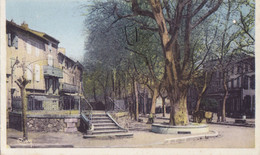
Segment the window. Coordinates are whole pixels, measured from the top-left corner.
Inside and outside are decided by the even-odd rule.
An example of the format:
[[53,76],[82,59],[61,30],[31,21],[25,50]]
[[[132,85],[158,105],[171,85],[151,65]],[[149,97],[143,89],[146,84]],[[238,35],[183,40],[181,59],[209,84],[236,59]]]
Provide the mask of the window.
[[234,88],[234,81],[235,80],[231,79],[231,88]]
[[53,66],[53,57],[50,55],[48,55],[48,64],[49,66]]
[[19,36],[15,35],[15,33],[10,33],[6,34],[8,35],[8,46],[11,47],[12,46],[16,48],[17,50],[18,48],[18,37]]
[[31,42],[29,40],[26,44],[26,46],[27,54],[31,54],[31,48],[32,50]]
[[53,93],[55,93],[56,89],[56,85],[57,87],[56,83],[56,79],[53,79]]
[[68,68],[68,61],[66,59],[65,64],[67,70]]
[[255,75],[252,75],[250,78],[250,87],[251,89],[255,89]]
[[53,81],[50,77],[49,82],[49,87],[50,89]]
[[244,89],[248,89],[248,76],[245,76],[244,79]]
[[237,80],[237,87],[240,88],[240,77],[238,77]]
[[37,43],[35,43],[35,54],[38,58],[39,56],[39,44]]
[[229,81],[228,84],[228,88],[231,88],[231,81]]
[[232,64],[231,70],[231,74],[234,74],[234,66]]
[[242,73],[242,69],[240,65],[237,67],[237,74],[238,74]]
[[47,78],[45,78],[45,86],[47,92],[49,89],[49,79]]
[[248,64],[245,64],[245,72],[248,72]]
[[27,80],[32,80],[32,75],[33,71],[32,66],[31,64],[27,66]]
[[35,81],[38,82],[40,81],[40,66],[36,64],[35,67]]
[[40,101],[37,99],[35,98],[38,96],[30,96],[28,99],[28,104],[27,109],[30,110],[43,110],[42,103],[42,101]]
[[49,52],[52,52],[52,43],[49,43],[48,48]]

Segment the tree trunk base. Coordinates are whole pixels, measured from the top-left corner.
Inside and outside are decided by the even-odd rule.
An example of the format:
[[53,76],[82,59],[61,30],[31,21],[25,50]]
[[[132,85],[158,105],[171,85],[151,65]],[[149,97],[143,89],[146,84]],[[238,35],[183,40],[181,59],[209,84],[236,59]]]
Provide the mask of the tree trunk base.
[[154,123],[154,116],[155,118],[154,114],[150,114],[148,120],[146,124],[150,124]]

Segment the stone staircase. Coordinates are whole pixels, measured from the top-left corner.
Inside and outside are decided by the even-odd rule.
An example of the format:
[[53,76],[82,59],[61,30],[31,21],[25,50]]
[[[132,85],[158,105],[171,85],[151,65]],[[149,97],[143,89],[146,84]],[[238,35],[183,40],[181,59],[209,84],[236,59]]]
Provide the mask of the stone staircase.
[[91,121],[93,129],[91,131],[87,131],[87,134],[83,135],[83,138],[103,138],[107,137],[109,138],[114,137],[112,138],[119,137],[133,137],[133,133],[129,133],[128,130],[124,129],[111,117],[109,113],[105,113],[104,111],[93,111]]

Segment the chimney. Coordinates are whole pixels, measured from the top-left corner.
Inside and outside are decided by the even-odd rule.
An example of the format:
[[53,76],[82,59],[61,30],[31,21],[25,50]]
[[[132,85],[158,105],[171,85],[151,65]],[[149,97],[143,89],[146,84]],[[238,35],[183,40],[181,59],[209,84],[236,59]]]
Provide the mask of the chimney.
[[59,47],[58,50],[58,52],[60,52],[64,54],[64,56],[66,52],[65,48],[61,47]]
[[24,21],[21,25],[23,28],[28,29],[29,29],[28,24]]

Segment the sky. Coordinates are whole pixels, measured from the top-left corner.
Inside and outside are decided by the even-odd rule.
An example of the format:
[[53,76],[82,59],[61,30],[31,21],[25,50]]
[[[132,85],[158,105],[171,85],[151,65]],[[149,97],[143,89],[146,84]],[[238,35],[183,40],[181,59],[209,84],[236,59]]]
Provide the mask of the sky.
[[86,12],[86,8],[82,8],[82,5],[87,4],[87,0],[6,0],[6,19],[9,20],[13,19],[14,22],[19,25],[24,21],[28,24],[30,29],[46,33],[60,41],[59,47],[64,47],[66,50],[66,55],[76,60],[81,61],[83,57],[84,53],[84,42],[85,38],[84,31],[84,13]]

